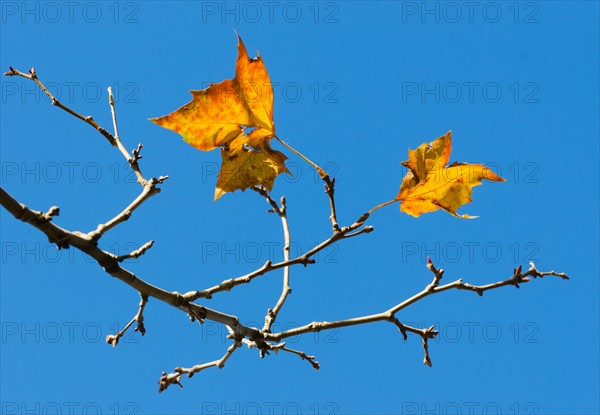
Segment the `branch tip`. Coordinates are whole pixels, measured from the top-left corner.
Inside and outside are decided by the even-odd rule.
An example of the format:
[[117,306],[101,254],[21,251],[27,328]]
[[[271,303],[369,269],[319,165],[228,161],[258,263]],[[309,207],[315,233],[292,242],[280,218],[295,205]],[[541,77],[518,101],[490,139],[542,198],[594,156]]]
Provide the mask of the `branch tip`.
[[159,384],[159,388],[158,392],[161,393],[167,389],[170,385],[175,384],[182,388],[184,386],[180,383],[181,377],[181,373],[176,372],[176,373],[167,374],[164,370],[160,379],[158,382]]
[[121,262],[127,259],[136,259],[145,254],[154,244],[154,240],[150,240],[150,241],[146,243],[136,250],[132,251],[131,253],[119,256],[116,258],[117,262]]
[[47,220],[51,220],[52,217],[59,216],[60,212],[60,208],[57,206],[52,206],[45,214],[45,216],[49,219]]
[[357,224],[361,224],[363,223],[369,218],[370,214],[368,211],[367,213],[363,213],[356,221],[355,223]]
[[134,330],[134,333],[138,331],[144,336],[146,332],[143,321],[144,321],[143,313],[145,306],[148,301],[148,295],[140,293],[141,300],[139,304],[139,308],[137,313],[127,325],[120,331],[115,334],[107,335],[106,338],[106,343],[111,345],[115,348],[118,344],[120,339],[126,332],[131,326],[135,322],[137,322],[137,326]]

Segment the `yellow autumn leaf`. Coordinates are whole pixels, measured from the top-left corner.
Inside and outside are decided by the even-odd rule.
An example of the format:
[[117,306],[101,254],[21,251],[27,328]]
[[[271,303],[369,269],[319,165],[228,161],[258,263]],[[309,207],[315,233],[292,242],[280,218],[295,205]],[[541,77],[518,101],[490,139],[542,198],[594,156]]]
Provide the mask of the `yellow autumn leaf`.
[[233,152],[230,150],[222,150],[222,166],[219,173],[217,185],[215,191],[214,200],[219,199],[223,194],[239,189],[243,191],[246,189],[256,185],[263,185],[270,191],[273,186],[275,178],[280,174],[284,172],[290,173],[283,162],[288,158],[283,153],[271,149],[267,145],[257,150],[243,148],[239,151]]
[[403,179],[400,190],[395,200],[401,201],[400,210],[416,217],[423,213],[432,212],[441,208],[455,216],[463,218],[474,218],[468,215],[459,215],[455,212],[464,204],[471,202],[472,187],[481,185],[483,179],[501,182],[505,180],[481,164],[455,163],[447,166],[452,148],[451,143],[451,130],[449,132],[428,144],[424,143],[415,150],[409,150],[409,159],[401,164],[409,168],[409,171]]

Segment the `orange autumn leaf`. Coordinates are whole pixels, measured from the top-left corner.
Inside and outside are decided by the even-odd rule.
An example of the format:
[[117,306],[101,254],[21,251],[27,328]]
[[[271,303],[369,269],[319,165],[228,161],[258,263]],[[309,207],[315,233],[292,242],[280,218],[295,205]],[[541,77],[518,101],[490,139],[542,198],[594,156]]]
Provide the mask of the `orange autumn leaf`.
[[423,213],[432,212],[441,208],[455,216],[463,218],[474,218],[468,215],[459,215],[455,212],[463,205],[472,201],[471,197],[472,187],[481,185],[483,179],[501,182],[505,180],[481,164],[455,163],[447,166],[452,148],[451,143],[451,130],[449,132],[428,144],[424,143],[415,150],[409,150],[409,159],[401,164],[409,168],[409,171],[403,179],[400,191],[395,200],[401,201],[400,210],[416,217]]
[[[183,135],[185,141],[199,150],[208,151],[224,146],[228,155],[222,159],[229,164],[233,163],[242,170],[256,166],[256,162],[264,163],[265,167],[251,172],[240,171],[238,175],[246,178],[242,181],[237,180],[229,181],[215,193],[215,201],[223,193],[267,183],[272,187],[274,178],[282,172],[289,172],[283,163],[285,156],[281,153],[271,150],[267,150],[269,141],[275,136],[275,128],[273,118],[273,88],[261,55],[251,59],[241,38],[238,34],[238,56],[236,62],[236,73],[233,79],[214,84],[203,90],[191,90],[193,100],[166,116],[149,119],[154,123]],[[238,154],[239,159],[252,160],[252,163],[237,163],[230,162],[234,154]],[[269,177],[259,177],[256,171],[264,171]],[[228,175],[219,173],[219,184],[222,178]],[[270,175],[276,171],[275,177]]]
[[255,185],[263,185],[270,191],[273,186],[275,178],[280,174],[284,172],[289,172],[284,163],[287,158],[283,153],[271,149],[267,145],[258,150],[252,150],[244,148],[239,151],[233,152],[230,150],[222,150],[222,166],[219,173],[214,198],[215,201],[221,197],[225,193],[240,189],[243,191]]
[[[151,119],[151,121],[163,127],[177,132],[183,136],[185,141],[200,150],[209,151],[221,146],[229,145],[237,139],[235,147],[237,150],[244,144],[256,146],[261,142],[266,142],[275,135],[273,119],[273,90],[267,70],[261,57],[250,58],[242,40],[238,35],[238,55],[236,63],[236,75],[234,79],[211,85],[207,89],[190,91],[193,97],[192,101],[166,116]],[[245,128],[255,128],[250,134],[244,135]]]

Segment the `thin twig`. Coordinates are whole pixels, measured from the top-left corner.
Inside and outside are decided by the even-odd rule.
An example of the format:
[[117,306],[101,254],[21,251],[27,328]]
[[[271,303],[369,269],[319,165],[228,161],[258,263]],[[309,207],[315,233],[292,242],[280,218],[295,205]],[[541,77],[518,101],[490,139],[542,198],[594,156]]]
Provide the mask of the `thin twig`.
[[[201,298],[211,299],[213,294],[230,290],[239,285],[250,283],[253,279],[278,269],[299,264],[306,266],[316,262],[312,257],[321,251],[339,240],[350,238],[362,234],[370,233],[375,229],[371,226],[366,226],[361,229],[368,217],[368,214],[362,214],[355,222],[348,226],[340,228],[340,232],[335,232],[328,238],[308,251],[295,258],[276,263],[268,259],[263,266],[247,274],[234,278],[227,279],[212,287],[202,290],[190,291],[182,295],[186,301],[194,301]],[[276,206],[276,202],[271,202]]]
[[[283,255],[284,261],[289,261],[290,257],[290,247],[291,241],[289,228],[289,224],[287,218],[287,207],[285,197],[281,197],[280,204],[279,206],[271,197],[266,188],[262,187],[255,187],[254,190],[261,194],[272,207],[270,212],[277,213],[281,220],[282,224],[284,240]],[[265,317],[265,322],[263,327],[263,331],[269,332],[286,300],[292,291],[290,284],[290,265],[284,267],[283,272],[283,285],[281,294],[276,304],[272,309],[268,309],[267,313]]]
[[[460,279],[445,285],[439,285],[439,280],[434,274],[434,282],[437,280],[434,287],[432,287],[433,283],[427,286],[424,290],[394,307],[387,311],[393,315],[403,309],[427,296],[452,289],[465,290],[476,292],[481,297],[485,291],[511,285],[519,289],[519,284],[525,283],[530,281],[530,276],[534,277],[555,276],[565,279],[570,279],[565,273],[557,273],[552,271],[548,272],[539,272],[531,262],[531,267],[526,273],[522,274],[520,266],[513,271],[513,275],[509,278],[498,282],[481,286],[472,285],[464,282]],[[432,263],[428,260],[428,268],[436,270]],[[443,270],[437,270],[438,273],[443,274]]]
[[299,327],[277,333],[265,333],[265,341],[279,342],[283,339],[307,333],[365,324],[381,321],[388,321],[394,323],[406,338],[405,330],[420,334],[423,339],[423,347],[426,353],[425,364],[431,365],[429,357],[425,335],[432,339],[436,334],[432,327],[419,333],[419,329],[409,329],[405,326],[400,326],[395,318],[396,313],[414,303],[428,296],[451,289],[458,289],[474,291],[481,295],[485,291],[505,286],[512,285],[518,288],[519,284],[529,282],[531,277],[556,276],[566,280],[570,278],[565,274],[552,271],[546,272],[539,272],[532,262],[531,267],[526,273],[521,274],[520,267],[514,271],[510,278],[496,283],[480,286],[463,283],[461,279],[449,284],[438,286],[444,271],[436,268],[429,260],[428,267],[434,274],[434,279],[432,283],[415,295],[384,312],[348,319],[329,322],[325,321],[312,323]]
[[148,199],[162,190],[156,186],[169,178],[168,176],[163,176],[146,180],[141,172],[138,161],[141,157],[140,153],[142,146],[140,143],[137,148],[132,151],[133,156],[129,156],[129,154],[122,143],[119,136],[115,106],[111,87],[108,88],[109,98],[109,104],[111,111],[115,135],[113,137],[114,143],[125,158],[136,176],[138,182],[142,187],[142,191],[139,196],[117,215],[105,223],[98,225],[96,229],[88,234],[92,239],[97,240],[105,233],[119,224],[128,220],[134,211],[139,207]]
[[218,367],[219,369],[223,368],[226,362],[231,356],[237,348],[241,346],[241,341],[235,341],[227,350],[225,354],[220,359],[207,363],[196,365],[190,368],[183,368],[181,367],[175,368],[173,373],[167,374],[163,370],[162,376],[159,381],[159,393],[165,391],[170,385],[177,384],[181,389],[184,386],[180,383],[182,375],[187,374],[190,379],[195,374],[205,369],[212,367]]
[[340,228],[337,219],[337,215],[334,195],[335,191],[335,178],[330,178],[328,174],[324,176],[323,179],[325,183],[325,192],[328,196],[330,204],[330,209],[331,213],[330,215],[330,219],[332,226],[334,232],[340,232]]
[[52,105],[56,106],[68,113],[92,126],[94,128],[109,141],[112,146],[116,145],[115,138],[112,134],[95,122],[91,116],[84,116],[71,109],[63,104],[55,97],[52,94],[38,78],[35,69],[31,68],[28,75],[9,66],[9,71],[3,74],[6,76],[19,76],[34,81],[51,100]]
[[168,179],[168,176],[163,176],[146,180],[141,171],[138,162],[141,157],[140,152],[142,148],[141,143],[132,152],[133,156],[130,156],[128,152],[122,143],[119,135],[114,98],[111,87],[108,88],[109,102],[113,123],[114,131],[114,135],[110,133],[95,122],[91,116],[83,116],[60,102],[47,88],[42,81],[40,81],[34,68],[30,69],[28,75],[11,67],[9,67],[9,71],[4,74],[6,76],[19,76],[32,81],[36,83],[43,92],[50,98],[52,105],[56,106],[68,113],[92,126],[106,138],[112,146],[116,146],[127,161],[135,174],[138,182],[142,187],[142,191],[138,197],[132,202],[119,214],[104,224],[99,224],[95,230],[89,233],[90,237],[94,240],[98,240],[103,234],[118,224],[127,220],[136,209],[150,197],[160,192],[160,189],[156,185],[161,183]]
[[349,238],[360,234],[373,232],[374,227],[368,226],[354,233],[351,232],[364,225],[364,222],[358,221],[349,226],[341,228],[339,232],[334,232],[330,237],[308,251],[294,258],[273,264],[271,260],[267,260],[263,266],[256,270],[241,276],[224,280],[220,283],[212,287],[199,291],[191,291],[184,294],[185,301],[194,301],[201,298],[205,298],[210,299],[216,293],[228,291],[239,285],[250,283],[254,279],[267,273],[278,269],[298,264],[307,265],[316,263],[313,256],[327,247],[340,240]]
[[283,342],[278,344],[272,345],[271,344],[270,349],[276,353],[280,350],[297,355],[303,360],[307,361],[315,370],[319,370],[321,365],[316,361],[316,357],[307,355],[305,352],[292,349],[285,347],[287,343]]
[[431,368],[432,364],[431,359],[429,353],[428,344],[428,340],[434,338],[440,333],[434,329],[434,326],[424,329],[420,329],[409,326],[402,323],[394,316],[393,316],[388,320],[397,326],[402,335],[404,340],[407,340],[407,331],[421,336],[422,340],[422,345],[424,352],[424,358],[423,363]]
[[88,233],[88,235],[95,240],[99,239],[105,233],[119,224],[129,219],[134,211],[138,208],[148,199],[157,194],[162,190],[156,186],[162,183],[170,177],[166,176],[162,176],[158,178],[153,178],[147,181],[146,182],[140,195],[121,212],[107,222],[102,224],[99,224],[95,230]]
[[435,289],[439,284],[443,276],[444,272],[444,270],[440,268],[440,269],[436,268],[429,257],[427,259],[427,267],[434,275],[433,280],[426,288],[426,290],[430,291]]
[[139,248],[135,250],[128,254],[118,256],[116,260],[119,262],[121,262],[128,259],[136,259],[143,255],[148,250],[153,246],[155,240],[151,240],[143,245]]
[[[290,286],[290,265],[283,267],[283,285],[279,299],[273,308],[272,312],[269,313],[270,318],[270,322],[265,329],[270,330],[272,325],[277,317],[287,298],[292,292],[292,288]],[[283,250],[283,261],[289,261],[290,257],[290,234],[286,211],[285,198],[281,197],[281,221],[283,228],[283,237],[284,241]]]
[[253,190],[259,194],[266,199],[267,202],[272,208],[267,212],[272,213],[277,213],[280,217],[282,213],[280,209],[280,207],[277,203],[270,195],[269,191],[263,186],[258,185],[251,188]]
[[139,304],[139,308],[137,313],[127,325],[120,331],[114,335],[106,335],[106,343],[111,344],[114,348],[118,343],[120,338],[121,338],[134,322],[137,322],[137,325],[134,331],[139,331],[143,336],[146,332],[143,321],[144,321],[143,312],[146,304],[148,300],[148,296],[146,296],[140,293],[141,299]]
[[[19,76],[32,81],[36,83],[43,92],[50,98],[52,105],[56,106],[75,117],[89,124],[104,136],[108,140],[110,144],[117,147],[131,166],[137,178],[140,185],[144,186],[146,181],[143,176],[136,161],[142,157],[131,157],[123,145],[119,137],[116,114],[114,103],[114,98],[112,92],[112,88],[108,86],[109,99],[114,129],[114,135],[96,123],[94,119],[90,116],[84,116],[62,103],[50,92],[42,81],[38,77],[34,68],[30,69],[28,75],[11,67],[9,67],[9,71],[3,74],[6,76]],[[138,146],[138,154],[140,149]]]
[[133,157],[129,155],[127,150],[122,143],[118,131],[118,127],[114,99],[112,91],[112,86],[107,88],[109,96],[109,104],[111,111],[114,129],[114,138],[115,144],[118,148],[121,153],[129,163],[137,178],[138,183],[143,187],[145,186],[147,181],[142,174],[139,165],[137,161],[142,157],[139,154],[142,147],[139,143],[137,150],[132,150]]
[[514,270],[513,276],[509,279],[481,286],[477,286],[465,283],[460,279],[445,285],[437,287],[434,291],[435,293],[451,289],[455,289],[473,291],[477,293],[480,297],[486,291],[506,286],[513,286],[519,289],[521,284],[531,281],[529,277],[538,278],[542,278],[546,276],[555,276],[567,280],[569,279],[568,275],[564,273],[559,273],[554,271],[542,272],[538,271],[533,262],[530,262],[530,268],[524,273],[521,272],[521,266]]

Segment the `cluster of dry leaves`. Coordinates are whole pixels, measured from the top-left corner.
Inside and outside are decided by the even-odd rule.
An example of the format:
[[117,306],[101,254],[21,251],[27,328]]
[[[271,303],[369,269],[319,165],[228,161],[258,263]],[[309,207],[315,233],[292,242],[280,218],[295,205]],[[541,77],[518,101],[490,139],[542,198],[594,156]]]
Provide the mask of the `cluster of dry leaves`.
[[[215,192],[215,201],[225,193],[261,185],[271,191],[276,177],[280,174],[289,172],[285,165],[286,155],[271,148],[270,142],[274,138],[281,141],[276,135],[273,117],[273,88],[262,57],[250,58],[242,40],[238,35],[238,53],[235,78],[211,85],[207,89],[191,91],[193,100],[166,116],[151,119],[154,123],[181,134],[187,143],[205,152],[221,147],[222,163]],[[401,210],[415,217],[441,208],[458,217],[471,218],[467,215],[459,215],[455,212],[462,205],[471,201],[472,187],[481,184],[481,180],[505,181],[482,164],[454,163],[448,166],[451,149],[451,131],[428,144],[424,143],[415,150],[409,150],[409,159],[402,164],[410,169],[402,181],[399,193],[392,201],[401,202]]]

